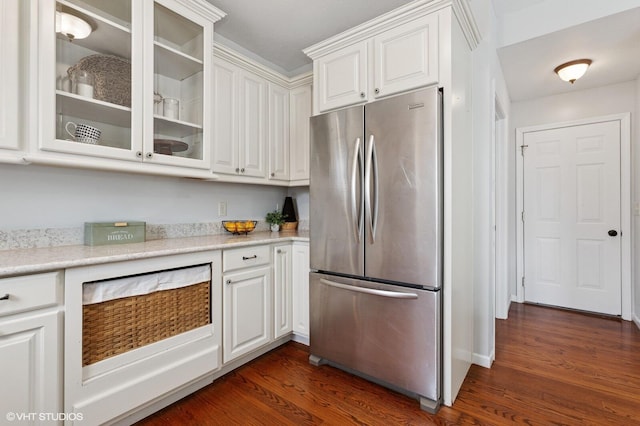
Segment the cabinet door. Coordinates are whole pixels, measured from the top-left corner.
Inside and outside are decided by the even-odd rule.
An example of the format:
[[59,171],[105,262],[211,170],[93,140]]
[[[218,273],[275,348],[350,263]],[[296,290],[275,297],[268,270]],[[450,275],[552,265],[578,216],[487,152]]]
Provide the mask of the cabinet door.
[[[26,4],[18,0],[3,0],[0,4],[0,54],[3,59],[3,63],[0,67],[0,93],[2,93],[2,100],[0,104],[0,156],[5,154],[11,155],[17,155],[16,150],[20,149],[20,136],[22,127],[20,123],[20,114],[23,103],[26,99],[26,92],[21,90],[21,64],[19,51],[21,36],[24,32],[22,25],[21,3]],[[8,150],[6,153],[2,150]]]
[[[58,330],[58,311],[32,311],[26,314],[0,318],[0,358],[3,363],[0,378],[0,408],[2,419],[6,418],[9,422],[20,419],[19,417],[9,418],[10,412],[19,415],[29,415],[29,413],[58,413],[62,411],[61,397],[62,385],[59,379],[61,370],[59,354],[61,346]],[[37,417],[28,424],[41,424]]]
[[239,79],[239,161],[240,175],[266,178],[266,167],[265,156],[267,141],[267,81],[251,73],[241,71]]
[[317,84],[318,108],[320,112],[329,110],[361,102],[367,101],[367,41],[349,46],[320,58],[314,62],[314,75],[317,75]]
[[[90,156],[141,161],[143,136],[142,113],[142,84],[130,84],[140,82],[142,74],[142,43],[141,22],[143,3],[123,0],[117,2],[83,2],[79,0],[62,1],[42,0],[37,3],[39,16],[38,51],[39,142],[40,150]],[[92,29],[89,34],[77,34],[72,37],[62,25],[70,16],[85,17],[85,24]]]
[[225,61],[215,58],[213,66],[213,80],[212,84],[213,96],[213,147],[212,170],[219,173],[234,174],[239,173],[238,162],[238,107],[237,103],[238,91],[238,80],[239,68]]
[[309,244],[304,244],[294,243],[292,249],[292,262],[293,302],[293,332],[302,336],[309,337]]
[[[170,0],[157,0],[152,4],[145,1],[145,25],[153,18],[152,25],[146,25],[145,30],[151,32],[145,34],[144,79],[145,91],[143,104],[146,110],[151,110],[151,99],[154,99],[153,121],[146,121],[145,134],[144,160],[156,163],[208,169],[211,158],[210,145],[211,93],[210,89],[211,77],[213,23],[198,13]],[[151,114],[145,114],[145,118],[149,118]]]
[[374,97],[382,97],[438,82],[438,14],[432,14],[384,32],[373,39],[374,51]]
[[289,133],[289,90],[269,82],[269,120],[268,124],[269,130],[269,179],[280,180],[289,180],[289,148],[290,144]]
[[292,330],[292,249],[291,245],[274,246],[274,249],[274,325],[274,338],[278,338],[285,335],[289,334]]
[[309,163],[310,141],[310,118],[312,114],[312,107],[311,86],[303,86],[291,90],[290,95],[290,181],[305,180],[309,181]]
[[270,266],[231,274],[224,274],[223,279],[224,287],[223,294],[224,302],[223,306],[224,328],[223,362],[228,362],[255,349],[271,341],[272,331],[272,316]]

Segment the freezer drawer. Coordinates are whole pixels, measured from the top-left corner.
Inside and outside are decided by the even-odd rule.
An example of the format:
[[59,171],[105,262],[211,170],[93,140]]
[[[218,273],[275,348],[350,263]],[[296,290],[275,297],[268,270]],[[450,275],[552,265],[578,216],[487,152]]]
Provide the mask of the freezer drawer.
[[440,292],[407,288],[315,273],[310,273],[310,353],[315,359],[320,358],[364,374],[384,383],[439,403],[440,397],[441,339]]

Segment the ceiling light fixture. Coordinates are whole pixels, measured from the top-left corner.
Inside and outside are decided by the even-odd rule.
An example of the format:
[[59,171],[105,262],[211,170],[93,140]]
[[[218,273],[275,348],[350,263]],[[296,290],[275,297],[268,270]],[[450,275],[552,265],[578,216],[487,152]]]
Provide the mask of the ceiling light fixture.
[[92,29],[89,23],[78,17],[65,12],[56,11],[56,32],[65,35],[70,40],[87,38],[92,33]]
[[562,80],[570,82],[572,84],[578,79],[582,77],[585,73],[593,61],[589,59],[579,59],[562,64],[556,67],[554,70]]

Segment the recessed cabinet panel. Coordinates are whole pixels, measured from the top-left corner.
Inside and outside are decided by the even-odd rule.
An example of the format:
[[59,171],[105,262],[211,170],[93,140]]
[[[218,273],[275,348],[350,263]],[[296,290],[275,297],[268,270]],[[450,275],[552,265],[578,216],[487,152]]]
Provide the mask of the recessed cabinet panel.
[[293,330],[292,317],[292,246],[291,245],[274,246],[274,269],[273,267],[274,276],[274,338],[278,338],[290,333]]
[[238,167],[238,116],[237,109],[238,77],[239,71],[237,67],[224,61],[216,59],[213,66],[213,81],[212,85],[213,95],[213,147],[212,170],[220,173],[235,174]]
[[228,362],[234,359],[270,342],[272,334],[271,329],[271,306],[270,267],[264,267],[242,272],[223,275],[224,313],[224,329],[223,362]]
[[256,177],[266,177],[265,149],[267,140],[267,84],[265,80],[255,75],[243,71],[240,75],[239,100],[239,159],[240,175]]
[[375,68],[374,73],[374,97],[380,97],[389,95],[438,82],[438,14],[433,14],[408,23],[380,34],[373,39]]
[[320,112],[360,102],[367,101],[366,89],[367,85],[367,42],[365,41],[342,49],[318,59],[314,64],[314,73],[318,74],[317,78],[319,82],[318,89],[318,105]]
[[289,91],[270,82],[269,90],[269,179],[282,180],[289,180],[289,148],[290,144],[289,135]]
[[290,181],[309,180],[310,125],[310,118],[312,114],[312,94],[311,86],[304,86],[290,90],[290,97]]

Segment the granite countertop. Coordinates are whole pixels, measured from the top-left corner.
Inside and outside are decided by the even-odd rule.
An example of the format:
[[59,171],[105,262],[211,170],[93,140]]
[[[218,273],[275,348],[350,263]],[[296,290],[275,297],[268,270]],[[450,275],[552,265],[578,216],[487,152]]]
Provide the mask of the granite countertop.
[[214,250],[290,241],[309,242],[309,231],[282,231],[278,233],[264,232],[256,232],[245,235],[231,235],[227,234],[181,238],[162,239],[130,244],[97,246],[74,245],[45,248],[6,250],[0,251],[0,277],[36,273],[75,267],[131,260],[210,250]]

